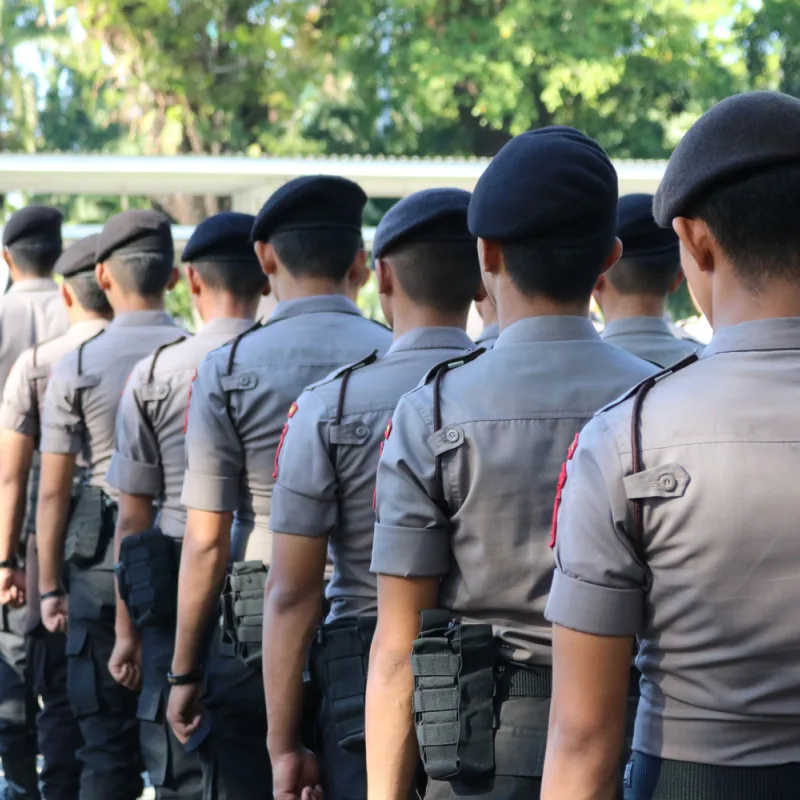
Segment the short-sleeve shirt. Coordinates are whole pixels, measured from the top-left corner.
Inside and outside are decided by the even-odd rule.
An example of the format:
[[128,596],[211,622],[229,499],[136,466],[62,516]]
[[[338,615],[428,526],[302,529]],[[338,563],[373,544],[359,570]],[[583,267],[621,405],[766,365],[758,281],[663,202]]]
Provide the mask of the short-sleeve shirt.
[[[371,570],[378,573],[406,577],[441,576],[439,604],[467,622],[490,622],[494,627],[503,658],[545,665],[551,664],[551,630],[543,615],[554,568],[549,546],[554,498],[564,456],[576,434],[596,410],[654,372],[654,366],[602,341],[588,319],[575,316],[547,316],[524,319],[504,329],[492,350],[446,374],[440,384],[441,428],[434,428],[434,384],[431,380],[402,398],[394,415],[392,429],[378,467],[376,522]],[[435,469],[436,455],[441,455],[442,483],[437,487]]]
[[478,346],[488,349],[492,347],[496,341],[499,335],[499,323],[494,323],[484,327],[484,328],[480,335],[476,338],[475,343]]
[[624,349],[663,368],[671,366],[690,355],[701,352],[703,347],[691,339],[679,338],[674,334],[666,320],[655,317],[632,317],[613,321],[607,324],[601,334],[604,341]]
[[[556,624],[593,635],[639,636],[637,664],[644,675],[633,744],[637,750],[670,759],[745,767],[800,762],[800,630],[794,615],[800,604],[798,519],[800,512],[797,478],[800,466],[800,318],[747,322],[717,331],[700,361],[658,382],[644,400],[641,424],[642,474],[632,475],[631,399],[600,413],[585,429],[568,470],[559,517],[555,551],[557,567],[546,616]],[[644,562],[635,555],[631,501],[642,499]]]
[[[115,422],[117,410],[126,381],[136,363],[161,345],[179,338],[184,333],[165,312],[158,311],[143,311],[123,314],[116,317],[103,334],[86,343],[81,354],[75,350],[59,362],[52,371],[45,396],[40,451],[47,453],[82,456],[87,466],[87,482],[102,489],[115,501],[119,495],[107,482],[106,475],[115,444]],[[79,357],[83,369],[79,371]]]
[[276,455],[289,408],[306,387],[322,379],[337,367],[357,361],[375,349],[385,352],[391,344],[391,331],[363,317],[355,304],[341,294],[297,299],[279,303],[267,324],[240,339],[234,353],[232,343],[211,353],[199,367],[189,408],[186,444],[186,470],[182,501],[187,508],[213,512],[238,511],[239,526],[234,526],[231,555],[234,560],[245,558],[271,562],[269,524]]
[[158,525],[163,533],[174,538],[183,538],[187,512],[180,502],[185,468],[184,428],[188,401],[196,369],[206,355],[252,327],[253,321],[239,318],[216,319],[203,326],[197,335],[167,346],[156,355],[149,356],[135,366],[127,383],[117,415],[116,428],[116,449],[112,457],[107,479],[110,485],[127,494],[148,496],[160,499]]
[[51,279],[26,279],[13,284],[6,294],[0,297],[0,391],[1,393],[13,365],[22,352],[40,342],[51,340],[66,332],[69,326],[69,320],[56,284]]
[[344,376],[338,373],[306,390],[300,397],[290,420],[278,464],[278,475],[272,500],[271,527],[273,531],[312,537],[328,537],[334,570],[327,592],[332,607],[327,621],[377,612],[377,584],[370,568],[375,517],[373,507],[376,471],[381,448],[391,416],[400,397],[417,386],[424,375],[438,363],[472,350],[474,345],[462,329],[446,327],[418,328],[397,339],[384,357],[350,373],[343,399],[341,418],[337,424]]

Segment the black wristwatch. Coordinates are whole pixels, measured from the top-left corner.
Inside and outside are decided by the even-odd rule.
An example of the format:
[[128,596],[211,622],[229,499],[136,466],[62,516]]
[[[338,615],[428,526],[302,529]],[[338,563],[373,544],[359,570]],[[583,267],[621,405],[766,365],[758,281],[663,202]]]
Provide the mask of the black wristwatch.
[[0,568],[9,569],[14,569],[18,568],[19,564],[17,557],[12,557],[2,561],[0,561]]
[[40,601],[41,601],[53,598],[58,598],[66,596],[66,591],[62,588],[59,588],[40,594]]
[[190,672],[183,674],[175,674],[170,671],[167,675],[167,681],[172,686],[182,686],[196,684],[202,682],[204,675],[204,667],[200,666]]

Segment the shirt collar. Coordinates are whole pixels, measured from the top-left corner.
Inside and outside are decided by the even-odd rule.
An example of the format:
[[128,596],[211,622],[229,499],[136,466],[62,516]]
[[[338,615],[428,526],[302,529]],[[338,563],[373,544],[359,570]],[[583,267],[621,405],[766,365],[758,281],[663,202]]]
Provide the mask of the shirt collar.
[[650,317],[640,316],[620,319],[607,323],[603,329],[602,336],[604,339],[619,335],[623,335],[645,333],[656,334],[675,338],[668,323],[665,319],[658,317]]
[[28,278],[13,283],[8,290],[7,294],[27,292],[33,292],[58,291],[58,285],[52,280],[48,278]]
[[404,351],[433,349],[457,349],[470,350],[474,349],[474,344],[464,331],[458,327],[427,327],[414,329],[396,339],[388,350],[387,356]]
[[495,350],[502,347],[519,343],[588,340],[600,341],[599,335],[588,318],[578,316],[562,315],[549,315],[525,318],[516,322],[502,330],[494,346]]
[[494,323],[484,327],[484,328],[476,340],[477,345],[485,341],[497,339],[499,335],[499,323]]
[[722,353],[750,351],[783,350],[800,350],[800,317],[790,317],[759,320],[741,323],[723,328],[715,332],[711,341],[703,353],[703,358]]
[[68,333],[69,339],[81,342],[89,338],[106,329],[111,321],[101,318],[94,318],[77,322],[70,326]]
[[178,327],[170,316],[164,310],[148,310],[123,313],[115,316],[109,327],[111,329],[129,327],[144,327],[168,325],[174,327]]
[[217,318],[206,323],[198,330],[197,335],[202,336],[207,334],[222,335],[228,335],[232,338],[250,329],[256,324],[254,320],[239,318]]
[[334,294],[332,295],[322,295],[295,299],[278,303],[268,321],[270,323],[302,315],[316,313],[346,313],[361,316],[361,311],[350,299],[343,295]]

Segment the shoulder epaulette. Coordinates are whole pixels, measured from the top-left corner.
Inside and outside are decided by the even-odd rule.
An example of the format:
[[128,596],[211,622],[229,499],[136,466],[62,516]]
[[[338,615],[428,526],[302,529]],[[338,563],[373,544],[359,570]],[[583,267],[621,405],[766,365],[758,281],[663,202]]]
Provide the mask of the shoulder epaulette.
[[357,370],[373,363],[377,360],[379,351],[375,349],[368,355],[360,360],[336,370],[332,375],[332,379],[343,377],[347,373],[351,373]]
[[226,373],[229,376],[232,372],[236,351],[241,341],[250,334],[270,324],[269,322],[265,323],[257,321],[254,325],[241,333],[227,343],[231,348],[228,361]]
[[102,329],[94,335],[80,344],[77,350],[77,373],[79,377],[83,375],[83,355],[85,347],[104,333],[106,329]]
[[184,335],[171,342],[166,343],[161,345],[154,351],[148,374],[147,382],[148,384],[153,382],[156,364],[158,359],[162,352],[171,347],[187,340],[187,336]]
[[449,359],[439,363],[426,373],[422,382],[423,385],[432,382],[440,372],[445,372],[462,366],[474,360],[479,356],[486,352],[486,348],[479,347],[469,352],[465,352],[463,355]]

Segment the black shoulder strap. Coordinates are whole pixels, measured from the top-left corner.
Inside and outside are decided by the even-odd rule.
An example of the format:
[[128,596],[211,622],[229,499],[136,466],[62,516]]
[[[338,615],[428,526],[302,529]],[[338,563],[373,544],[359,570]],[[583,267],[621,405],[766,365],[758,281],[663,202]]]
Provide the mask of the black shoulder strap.
[[[235,362],[235,358],[236,352],[241,341],[250,334],[270,324],[269,322],[265,323],[257,321],[254,325],[235,337],[230,343],[231,347],[226,370],[226,376],[231,376]],[[226,413],[235,429],[231,401],[232,392],[225,392],[225,399]]]
[[[83,356],[85,347],[104,333],[106,329],[100,329],[95,335],[84,341],[79,346],[77,352],[77,377],[83,377]],[[83,388],[78,388],[76,397],[78,413],[85,425],[83,409]]]
[[162,352],[170,347],[181,343],[185,341],[187,337],[185,336],[181,336],[173,341],[160,345],[154,352],[148,374],[147,383],[150,384],[153,382],[157,361]]
[[[643,471],[641,459],[641,422],[643,405],[647,395],[654,386],[663,378],[673,374],[694,363],[698,360],[697,354],[691,354],[667,369],[655,374],[640,384],[634,396],[631,425],[632,474],[637,474]],[[640,559],[644,559],[643,499],[632,499],[631,503],[634,522],[634,546]]]

